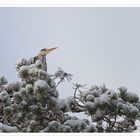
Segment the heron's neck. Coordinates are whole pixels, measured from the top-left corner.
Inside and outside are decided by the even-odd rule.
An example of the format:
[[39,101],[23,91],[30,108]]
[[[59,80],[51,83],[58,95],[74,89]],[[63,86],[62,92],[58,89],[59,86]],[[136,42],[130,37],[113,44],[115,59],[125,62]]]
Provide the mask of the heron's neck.
[[38,55],[38,59],[42,62],[43,66],[43,70],[47,71],[47,65],[46,60],[46,56]]
[[38,55],[39,60],[42,60],[46,59],[46,56],[40,55]]

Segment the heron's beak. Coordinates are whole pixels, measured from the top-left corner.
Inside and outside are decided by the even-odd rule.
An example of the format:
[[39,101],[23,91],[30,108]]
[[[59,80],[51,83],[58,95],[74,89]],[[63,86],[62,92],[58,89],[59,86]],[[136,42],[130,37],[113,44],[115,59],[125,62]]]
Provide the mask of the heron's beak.
[[58,48],[56,47],[52,48],[48,48],[50,49],[46,48],[46,51],[42,53],[45,55],[46,55],[56,49]]
[[50,49],[46,48],[46,52],[48,52],[48,53],[58,48],[56,47],[52,48],[48,48]]

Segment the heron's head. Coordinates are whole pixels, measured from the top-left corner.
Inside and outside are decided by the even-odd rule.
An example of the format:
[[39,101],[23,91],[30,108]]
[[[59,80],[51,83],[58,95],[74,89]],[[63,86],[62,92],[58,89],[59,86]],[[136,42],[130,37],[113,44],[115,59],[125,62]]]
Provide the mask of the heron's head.
[[52,48],[45,48],[40,51],[39,55],[41,56],[45,56],[49,53],[58,48],[56,47]]

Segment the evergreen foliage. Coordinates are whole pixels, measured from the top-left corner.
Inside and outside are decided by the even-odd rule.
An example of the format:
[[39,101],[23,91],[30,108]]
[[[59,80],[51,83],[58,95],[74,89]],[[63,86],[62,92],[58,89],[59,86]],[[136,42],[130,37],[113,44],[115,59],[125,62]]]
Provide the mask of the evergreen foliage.
[[[30,64],[27,59],[23,59],[18,61],[16,67],[18,74],[19,78],[21,78],[20,82],[9,83],[4,77],[0,77],[0,132],[131,132],[137,128],[135,123],[140,117],[140,103],[138,95],[134,93],[128,92],[125,87],[120,87],[117,92],[109,89],[104,85],[100,86],[93,86],[87,90],[86,85],[81,85],[77,83],[73,84],[74,92],[71,97],[69,97],[66,99],[59,99],[59,94],[57,88],[66,78],[68,81],[72,80],[72,75],[65,72],[60,68],[56,71],[54,75],[50,74],[43,70],[43,65],[39,59],[35,64]],[[86,117],[92,119],[81,119],[69,115],[69,112],[77,113],[84,112]]]

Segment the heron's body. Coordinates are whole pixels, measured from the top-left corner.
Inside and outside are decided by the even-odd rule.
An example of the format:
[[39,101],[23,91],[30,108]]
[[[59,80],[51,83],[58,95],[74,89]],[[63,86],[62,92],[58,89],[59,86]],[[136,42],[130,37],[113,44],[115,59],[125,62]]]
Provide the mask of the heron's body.
[[46,59],[46,55],[53,50],[57,48],[53,48],[49,49],[43,48],[45,49],[42,49],[38,55],[34,57],[29,60],[30,64],[32,64],[36,63],[37,60],[40,60],[42,62],[43,66],[43,70],[46,71],[47,71],[47,66]]
[[40,60],[42,62],[43,66],[43,70],[46,71],[47,71],[47,68],[46,57],[40,56],[38,56],[38,60]]

